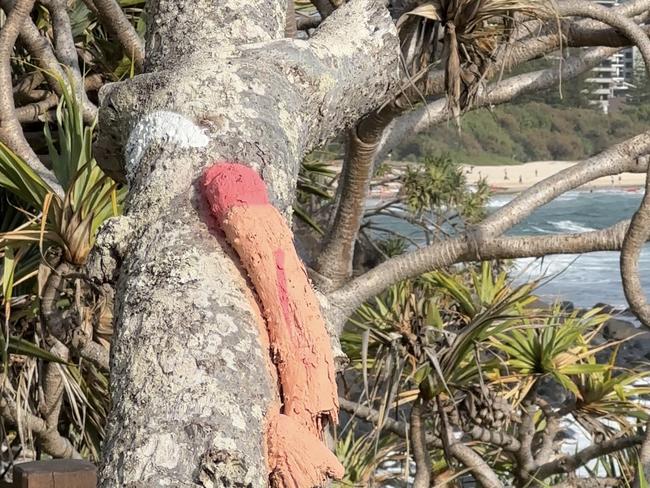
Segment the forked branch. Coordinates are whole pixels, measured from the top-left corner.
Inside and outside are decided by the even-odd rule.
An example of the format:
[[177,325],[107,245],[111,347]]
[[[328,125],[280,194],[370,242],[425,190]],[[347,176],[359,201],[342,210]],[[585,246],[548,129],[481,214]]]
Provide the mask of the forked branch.
[[558,196],[601,177],[615,175],[625,172],[645,172],[647,168],[647,160],[639,157],[650,152],[650,131],[613,146],[600,154],[576,164],[540,182],[523,192],[509,203],[487,218],[473,230],[461,235],[388,260],[351,281],[343,287],[329,294],[330,318],[336,326],[341,327],[346,318],[363,302],[402,280],[412,278],[429,271],[458,262],[468,253],[483,257],[483,246],[489,246],[489,241],[496,238],[531,214],[535,209],[551,201]]

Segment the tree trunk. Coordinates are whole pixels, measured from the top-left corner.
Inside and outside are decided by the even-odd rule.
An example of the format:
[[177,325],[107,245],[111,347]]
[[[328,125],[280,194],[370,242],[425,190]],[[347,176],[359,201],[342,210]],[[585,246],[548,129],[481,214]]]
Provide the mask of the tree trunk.
[[109,420],[100,487],[178,486],[267,486],[269,473],[266,456],[266,412],[279,401],[275,373],[270,357],[265,322],[244,271],[211,217],[198,186],[203,169],[217,161],[240,162],[256,170],[266,183],[271,202],[289,219],[299,165],[305,153],[382,102],[398,78],[398,42],[390,16],[379,0],[354,0],[334,13],[310,42],[284,39],[286,0],[176,2],[171,0],[150,0],[146,68],[149,72],[124,83],[111,85],[103,91],[97,156],[104,169],[130,184],[126,216],[121,224],[108,226],[106,232],[121,232],[126,242],[116,296],[116,325],[112,354],[111,382],[113,409]]

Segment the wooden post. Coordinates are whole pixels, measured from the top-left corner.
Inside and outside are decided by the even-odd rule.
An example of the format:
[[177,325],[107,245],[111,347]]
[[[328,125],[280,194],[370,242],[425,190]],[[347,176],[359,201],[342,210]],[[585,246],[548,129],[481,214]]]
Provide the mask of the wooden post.
[[13,488],[96,488],[97,482],[97,470],[96,466],[89,462],[80,460],[48,460],[23,463],[15,465],[13,471]]

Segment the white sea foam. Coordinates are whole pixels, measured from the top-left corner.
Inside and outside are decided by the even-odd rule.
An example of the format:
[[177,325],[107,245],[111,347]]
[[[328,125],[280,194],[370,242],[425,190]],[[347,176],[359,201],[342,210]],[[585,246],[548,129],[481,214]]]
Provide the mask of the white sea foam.
[[569,220],[561,220],[563,221],[553,222],[552,225],[562,232],[584,232],[593,231],[597,229]]

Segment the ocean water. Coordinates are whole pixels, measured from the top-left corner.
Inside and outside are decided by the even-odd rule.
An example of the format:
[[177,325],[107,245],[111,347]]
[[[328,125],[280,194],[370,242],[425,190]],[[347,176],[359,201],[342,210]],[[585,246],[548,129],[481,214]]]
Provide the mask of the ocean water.
[[[545,283],[538,291],[540,295],[550,301],[554,299],[569,300],[579,307],[589,307],[601,302],[623,308],[627,307],[621,283],[618,252],[599,252],[580,255],[559,255],[536,259],[521,259],[516,261],[516,270],[514,274],[517,280],[545,277]],[[512,229],[508,234],[513,235],[545,235],[559,233],[583,232],[605,228],[614,224],[623,219],[630,218],[639,206],[642,195],[640,191],[612,190],[595,190],[591,192],[585,191],[578,191],[567,193],[536,211],[526,220]],[[650,248],[647,244],[640,258],[641,279],[646,289],[650,291]],[[498,209],[514,197],[507,195],[496,195],[489,204],[491,211]]]
[[[537,293],[549,302],[556,299],[571,301],[579,308],[587,308],[599,303],[604,303],[620,308],[627,308],[619,272],[619,252],[599,252],[580,255],[559,255],[536,259],[516,259],[513,274],[516,281],[543,278],[544,283]],[[508,235],[546,235],[556,233],[584,232],[608,227],[623,219],[629,219],[639,206],[642,196],[641,191],[603,190],[569,192],[537,210],[526,220],[509,231]],[[382,230],[390,229],[412,240],[412,245],[424,245],[421,230],[400,219],[383,216],[370,219],[373,227],[372,233],[381,236],[389,235]],[[646,246],[641,256],[640,264],[642,282],[650,294],[650,247]],[[495,211],[510,201],[514,195],[495,195],[489,203],[489,211]],[[370,207],[376,206],[382,202],[371,202]]]

